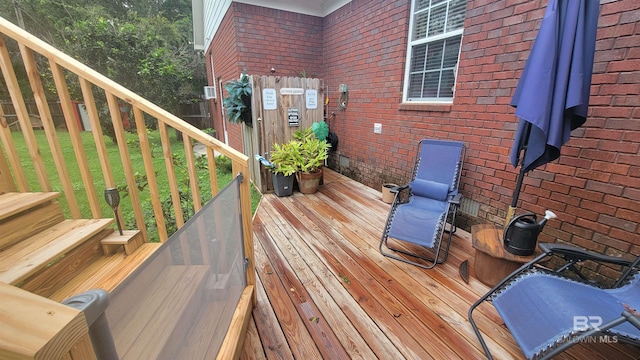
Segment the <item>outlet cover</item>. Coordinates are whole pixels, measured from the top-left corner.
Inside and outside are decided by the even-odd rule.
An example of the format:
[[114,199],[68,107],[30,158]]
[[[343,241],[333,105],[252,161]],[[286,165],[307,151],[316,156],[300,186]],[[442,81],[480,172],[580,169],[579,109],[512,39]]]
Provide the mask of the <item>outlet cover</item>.
[[374,123],[374,133],[377,134],[381,134],[382,130],[382,124],[380,123]]

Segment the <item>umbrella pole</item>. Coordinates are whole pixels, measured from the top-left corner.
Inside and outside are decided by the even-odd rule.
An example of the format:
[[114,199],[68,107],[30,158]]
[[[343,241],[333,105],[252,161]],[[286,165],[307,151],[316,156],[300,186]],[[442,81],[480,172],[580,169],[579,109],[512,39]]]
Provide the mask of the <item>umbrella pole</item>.
[[520,169],[516,183],[516,186],[513,193],[511,205],[509,206],[505,220],[505,227],[515,215],[515,213],[521,189],[525,174],[525,170],[523,165],[527,150],[529,138],[531,130],[531,123],[525,120],[524,139],[524,143],[522,146],[522,156],[519,162],[520,164]]

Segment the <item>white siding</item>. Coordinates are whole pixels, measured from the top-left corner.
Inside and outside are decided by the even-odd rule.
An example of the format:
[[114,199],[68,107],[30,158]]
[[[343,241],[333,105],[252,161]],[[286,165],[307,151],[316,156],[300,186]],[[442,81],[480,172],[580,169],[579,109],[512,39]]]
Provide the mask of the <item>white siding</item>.
[[204,0],[203,12],[204,28],[204,49],[208,49],[215,34],[232,2],[232,0]]
[[193,45],[195,50],[205,50],[204,45],[204,29],[203,4],[203,0],[192,0],[192,9],[193,31]]

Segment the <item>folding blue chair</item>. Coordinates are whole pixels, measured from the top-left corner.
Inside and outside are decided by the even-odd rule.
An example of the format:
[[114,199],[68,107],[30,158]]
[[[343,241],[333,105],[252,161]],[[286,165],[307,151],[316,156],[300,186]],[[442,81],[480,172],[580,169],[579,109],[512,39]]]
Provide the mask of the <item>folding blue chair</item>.
[[[468,318],[488,358],[493,358],[472,316],[475,309],[485,300],[492,303],[523,352],[527,359],[548,359],[581,342],[614,341],[622,341],[640,345],[640,316],[636,310],[640,308],[640,256],[632,262],[620,258],[594,253],[567,245],[546,243],[541,243],[542,254],[507,277],[470,307]],[[625,271],[612,287],[604,289],[581,274],[575,264],[587,260],[621,266]],[[541,261],[547,261],[552,256],[559,257],[563,262],[554,271],[540,265]]]
[[[419,142],[411,183],[407,185],[391,189],[395,194],[379,246],[380,251],[384,256],[425,268],[432,268],[437,264],[445,262],[448,256],[452,235],[455,230],[455,216],[461,200],[461,195],[458,190],[465,151],[463,143],[454,141],[432,140],[426,139]],[[432,252],[433,256],[424,255],[411,250],[406,246],[399,248],[400,241],[417,245]],[[441,255],[442,240],[445,232],[449,233],[445,249]],[[416,261],[393,254],[399,253],[413,257]],[[403,190],[408,190],[408,201],[404,195]],[[447,221],[451,224],[450,230],[446,230]],[[427,265],[419,261],[424,260]]]

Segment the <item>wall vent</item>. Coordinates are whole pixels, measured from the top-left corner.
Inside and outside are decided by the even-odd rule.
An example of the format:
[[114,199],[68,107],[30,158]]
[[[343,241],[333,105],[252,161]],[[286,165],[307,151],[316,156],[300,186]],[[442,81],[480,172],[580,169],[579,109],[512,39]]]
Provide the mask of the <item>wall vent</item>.
[[460,210],[462,212],[472,216],[477,217],[479,211],[480,203],[474,200],[464,197],[463,197],[461,201]]

